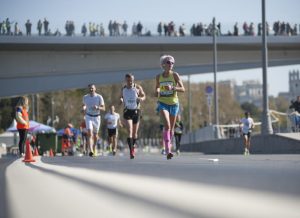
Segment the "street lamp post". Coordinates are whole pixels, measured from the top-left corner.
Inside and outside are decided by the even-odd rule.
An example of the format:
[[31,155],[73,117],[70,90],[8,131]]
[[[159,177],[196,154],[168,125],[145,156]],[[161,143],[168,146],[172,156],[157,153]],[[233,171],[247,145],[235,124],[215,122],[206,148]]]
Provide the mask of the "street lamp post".
[[268,89],[267,71],[268,65],[268,51],[267,47],[266,28],[265,7],[265,0],[262,0],[262,62],[263,82],[263,108],[262,121],[262,125],[261,132],[263,135],[272,134],[273,132],[270,115],[269,110]]
[[214,47],[213,54],[213,62],[214,80],[214,109],[215,125],[219,125],[219,118],[218,101],[218,93],[217,76],[217,50],[216,33],[216,27],[215,18],[213,18],[213,49]]

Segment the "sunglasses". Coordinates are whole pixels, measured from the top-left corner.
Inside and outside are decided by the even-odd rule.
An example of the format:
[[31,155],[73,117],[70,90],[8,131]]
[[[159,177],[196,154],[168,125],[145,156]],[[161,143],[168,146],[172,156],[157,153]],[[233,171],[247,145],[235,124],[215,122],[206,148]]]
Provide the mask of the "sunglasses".
[[172,65],[170,64],[174,65],[174,62],[168,61],[166,61],[166,64]]

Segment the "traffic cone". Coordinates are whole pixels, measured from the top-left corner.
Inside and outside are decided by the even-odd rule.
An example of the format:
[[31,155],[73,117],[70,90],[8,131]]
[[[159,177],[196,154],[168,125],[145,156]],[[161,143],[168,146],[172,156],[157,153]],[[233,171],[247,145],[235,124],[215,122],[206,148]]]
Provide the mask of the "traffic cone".
[[30,145],[29,143],[26,143],[26,148],[25,159],[24,157],[23,162],[35,162],[35,160],[33,158]]
[[39,156],[39,153],[37,147],[36,147],[34,151],[33,156]]
[[49,152],[49,156],[51,157],[55,157],[54,156],[53,152],[52,147]]

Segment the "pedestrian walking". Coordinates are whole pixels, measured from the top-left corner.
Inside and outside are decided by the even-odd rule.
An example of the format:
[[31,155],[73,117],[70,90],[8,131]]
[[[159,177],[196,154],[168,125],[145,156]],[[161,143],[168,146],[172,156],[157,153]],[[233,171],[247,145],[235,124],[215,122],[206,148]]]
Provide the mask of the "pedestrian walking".
[[250,153],[250,149],[251,133],[254,127],[255,127],[253,119],[250,117],[250,113],[249,112],[245,112],[245,117],[240,120],[240,129],[243,137],[244,143],[244,155],[249,155]]
[[105,111],[105,104],[103,98],[100,94],[96,93],[96,88],[94,84],[89,84],[91,85],[88,85],[89,90],[89,94],[86,94],[83,98],[83,104],[82,109],[84,113],[85,117],[86,127],[88,131],[88,138],[87,143],[90,149],[89,156],[94,156],[96,153],[96,146],[98,139],[98,133],[100,128],[101,120],[100,113],[101,111]]
[[24,156],[24,147],[27,137],[29,127],[29,123],[28,108],[29,108],[28,103],[28,99],[26,96],[22,96],[19,100],[16,107],[16,113],[15,117],[17,122],[17,129],[19,133],[19,154],[20,156]]
[[140,108],[141,104],[140,103],[146,99],[146,96],[141,85],[136,84],[134,81],[134,75],[132,74],[126,74],[125,76],[125,80],[126,84],[122,89],[121,91],[120,102],[124,104],[124,109],[123,118],[125,119],[126,125],[128,131],[128,135],[127,142],[129,147],[130,153],[130,158],[134,160],[135,154],[135,145],[137,140],[138,134],[139,125],[140,117]]
[[110,111],[106,114],[104,118],[106,122],[108,132],[108,136],[109,146],[111,149],[112,153],[114,156],[116,155],[117,147],[118,126],[123,127],[122,122],[121,124],[120,116],[119,114],[115,112],[115,107],[114,105],[110,105]]
[[164,124],[163,137],[166,151],[167,155],[167,159],[172,159],[173,155],[171,151],[171,141],[173,134],[177,115],[179,111],[179,101],[178,97],[177,92],[184,92],[185,90],[184,86],[179,74],[173,71],[175,60],[173,56],[167,55],[163,55],[160,59],[160,64],[163,70],[164,71],[156,76],[156,94],[158,98],[158,110],[161,115],[163,119]]

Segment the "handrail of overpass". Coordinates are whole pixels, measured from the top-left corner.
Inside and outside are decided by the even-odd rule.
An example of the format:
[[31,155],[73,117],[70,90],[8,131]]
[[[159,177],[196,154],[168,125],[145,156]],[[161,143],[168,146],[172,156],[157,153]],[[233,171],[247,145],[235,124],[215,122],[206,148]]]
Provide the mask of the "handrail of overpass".
[[[174,49],[191,49],[191,47],[198,49],[200,45],[202,49],[211,49],[212,42],[213,38],[209,36],[203,36],[199,37],[195,36],[175,37],[153,36],[138,36],[102,37],[62,36],[58,37],[50,36],[0,36],[0,50],[17,50],[21,49],[38,50],[50,48],[63,49],[69,48],[80,49],[94,49],[98,50],[113,49],[119,50],[128,49],[138,49],[141,45],[145,46],[148,46],[148,49],[157,49],[157,46]],[[217,39],[218,49],[227,49],[245,47],[256,49],[261,46],[262,40],[260,36],[218,36]],[[268,36],[268,48],[281,48],[283,47],[291,49],[300,49],[300,35],[295,36]]]

